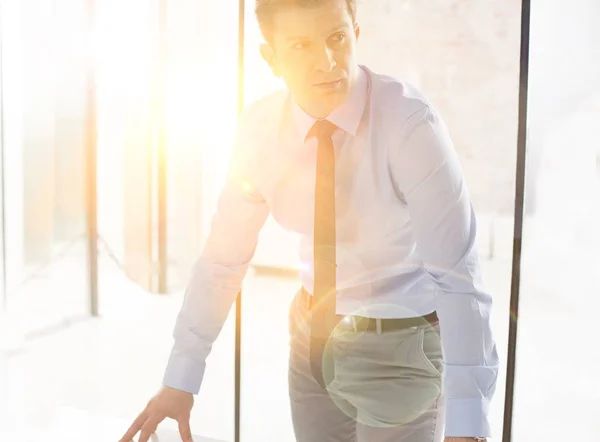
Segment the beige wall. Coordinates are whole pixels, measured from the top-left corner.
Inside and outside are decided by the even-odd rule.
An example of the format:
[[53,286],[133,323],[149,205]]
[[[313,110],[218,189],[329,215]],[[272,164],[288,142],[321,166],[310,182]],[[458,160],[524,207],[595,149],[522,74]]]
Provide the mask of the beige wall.
[[442,113],[450,129],[464,168],[475,205],[480,211],[512,214],[516,155],[520,24],[520,1],[510,0],[492,2],[477,0],[377,0],[359,1],[358,19],[362,26],[360,49],[361,60],[372,68],[408,81],[419,87]]
[[[521,11],[521,0],[492,1],[472,0],[358,0],[359,21],[362,25],[360,48],[361,60],[373,68],[411,82],[420,88],[442,112],[449,126],[464,168],[475,205],[481,212],[512,216],[514,201],[518,107]],[[550,129],[571,113],[596,89],[600,75],[600,32],[597,24],[600,17],[600,2],[593,0],[578,0],[568,3],[558,0],[532,2],[531,16],[528,117],[529,121],[528,169],[527,190],[529,211],[533,211],[539,165]]]

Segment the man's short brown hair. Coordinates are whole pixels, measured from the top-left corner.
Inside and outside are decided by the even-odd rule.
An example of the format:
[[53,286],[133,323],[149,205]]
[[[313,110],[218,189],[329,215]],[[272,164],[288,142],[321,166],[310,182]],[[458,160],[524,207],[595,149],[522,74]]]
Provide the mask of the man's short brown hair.
[[[273,18],[275,13],[283,8],[291,6],[316,7],[331,0],[256,0],[255,5],[255,12],[258,23],[265,40],[269,40],[272,32]],[[345,0],[351,17],[354,22],[356,19],[356,0]]]

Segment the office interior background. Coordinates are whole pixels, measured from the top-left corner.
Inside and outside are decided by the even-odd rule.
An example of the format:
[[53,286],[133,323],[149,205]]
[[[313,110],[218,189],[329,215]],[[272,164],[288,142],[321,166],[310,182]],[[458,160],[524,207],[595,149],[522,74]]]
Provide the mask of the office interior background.
[[[259,55],[260,35],[249,0],[1,0],[1,179],[0,441],[117,441],[160,384],[171,344],[171,332],[192,267],[206,237],[227,166],[239,108],[283,86],[271,74]],[[495,442],[503,437],[510,322],[518,324],[511,433],[513,442],[598,440],[600,391],[597,315],[600,310],[600,142],[600,3],[596,0],[539,0],[524,9],[521,1],[443,0],[358,0],[359,60],[374,70],[395,76],[419,87],[444,114],[462,162],[480,224],[478,243],[487,285],[494,297],[493,326],[503,364],[491,412]],[[211,441],[294,441],[287,394],[287,308],[298,287],[296,237],[268,220],[244,287],[239,312],[233,309],[208,361],[208,369],[192,415],[192,432]],[[526,156],[524,189],[519,189],[517,161],[520,118]],[[513,254],[515,223],[523,210],[522,253],[516,267]],[[236,324],[241,318],[240,377],[236,383]],[[519,295],[518,313],[509,307],[516,289]],[[164,421],[163,429],[176,429],[176,422]],[[511,287],[515,271],[519,271],[518,287]],[[523,190],[524,207],[515,203]],[[523,64],[522,45],[529,48]],[[236,404],[242,412],[236,422]]]

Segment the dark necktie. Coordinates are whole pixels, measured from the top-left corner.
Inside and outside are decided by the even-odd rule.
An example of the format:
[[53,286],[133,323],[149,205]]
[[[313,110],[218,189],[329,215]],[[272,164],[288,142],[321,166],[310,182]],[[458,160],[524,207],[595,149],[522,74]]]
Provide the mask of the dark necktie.
[[315,196],[314,223],[314,288],[313,293],[310,350],[310,360],[312,372],[318,383],[324,387],[333,377],[333,364],[331,351],[325,351],[329,339],[336,324],[336,226],[335,203],[335,153],[332,138],[336,126],[326,120],[319,120],[314,124],[308,136],[316,136],[318,143]]

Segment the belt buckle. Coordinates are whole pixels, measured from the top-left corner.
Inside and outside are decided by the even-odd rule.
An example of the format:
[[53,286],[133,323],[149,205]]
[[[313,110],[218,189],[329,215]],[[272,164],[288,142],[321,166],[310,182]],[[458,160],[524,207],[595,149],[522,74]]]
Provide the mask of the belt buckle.
[[[362,330],[365,330],[364,326],[359,329],[359,326],[357,317],[353,315],[347,315],[341,319],[341,322],[347,327],[356,333]],[[376,328],[376,332],[379,336],[383,334],[383,326],[382,328],[383,320],[380,318],[372,318],[375,322]]]

